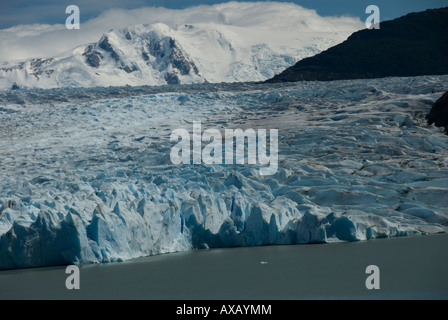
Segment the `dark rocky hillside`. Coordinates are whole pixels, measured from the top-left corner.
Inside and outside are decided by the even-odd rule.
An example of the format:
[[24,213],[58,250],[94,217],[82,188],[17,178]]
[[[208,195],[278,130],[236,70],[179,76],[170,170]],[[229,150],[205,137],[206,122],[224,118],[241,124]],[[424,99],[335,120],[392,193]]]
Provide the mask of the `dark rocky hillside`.
[[445,131],[448,135],[448,92],[445,92],[445,93],[441,98],[436,101],[430,112],[428,116],[428,124],[432,125],[433,124],[434,124],[438,127],[445,127]]
[[377,78],[396,76],[411,76],[448,74],[448,6],[447,8],[435,9],[414,13],[389,21],[381,22],[380,29],[365,29],[352,34],[346,41],[315,56],[301,60],[295,65],[287,69],[267,82],[323,81],[356,79]]

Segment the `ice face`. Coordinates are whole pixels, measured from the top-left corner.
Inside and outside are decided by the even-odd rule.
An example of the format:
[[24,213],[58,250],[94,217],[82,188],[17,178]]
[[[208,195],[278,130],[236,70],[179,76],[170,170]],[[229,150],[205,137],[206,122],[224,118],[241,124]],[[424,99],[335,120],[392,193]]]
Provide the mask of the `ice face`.
[[[250,84],[124,88],[113,88],[6,91],[0,92],[0,172],[0,269],[64,264],[121,261],[142,256],[202,248],[367,240],[373,238],[446,232],[448,228],[448,137],[438,128],[426,125],[425,117],[432,105],[447,88],[447,76],[328,82],[311,82],[277,85],[254,85]],[[194,121],[201,121],[203,128],[232,129],[278,129],[279,168],[273,176],[260,176],[258,165],[172,165],[169,152],[175,144],[169,140],[174,129],[191,130]]]

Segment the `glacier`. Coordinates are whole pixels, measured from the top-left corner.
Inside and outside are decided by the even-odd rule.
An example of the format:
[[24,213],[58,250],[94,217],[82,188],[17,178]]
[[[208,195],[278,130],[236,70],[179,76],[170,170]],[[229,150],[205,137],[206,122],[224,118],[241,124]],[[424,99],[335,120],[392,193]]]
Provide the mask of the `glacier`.
[[[216,84],[94,88],[6,90],[0,91],[0,268],[8,269],[73,264],[84,264],[123,261],[144,256],[206,248],[360,241],[384,237],[421,235],[448,232],[448,138],[440,128],[427,125],[426,118],[432,105],[448,88],[448,76],[422,76],[422,77],[323,82],[306,82],[282,84]],[[257,165],[172,165],[170,159],[170,133],[176,128],[191,130],[193,121],[201,121],[203,128],[279,129],[279,168],[274,176],[261,176]]]

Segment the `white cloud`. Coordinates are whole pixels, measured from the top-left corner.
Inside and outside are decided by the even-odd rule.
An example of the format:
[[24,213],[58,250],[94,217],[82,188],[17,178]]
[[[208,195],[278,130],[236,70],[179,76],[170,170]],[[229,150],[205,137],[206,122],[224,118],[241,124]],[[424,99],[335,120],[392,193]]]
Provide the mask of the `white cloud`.
[[[297,39],[306,34],[322,32],[345,32],[350,33],[363,28],[363,24],[358,18],[348,17],[321,17],[315,11],[290,3],[266,2],[231,2],[215,5],[205,5],[193,7],[182,10],[175,10],[157,7],[145,7],[137,9],[112,9],[104,11],[101,15],[88,21],[83,22],[81,13],[81,30],[67,30],[64,25],[20,25],[6,29],[0,30],[0,62],[22,60],[34,57],[49,57],[63,53],[80,45],[98,41],[102,34],[112,29],[118,29],[137,24],[151,24],[161,22],[173,27],[179,24],[190,24],[207,23],[231,25],[236,28],[240,27],[243,33],[246,27],[251,27],[251,37],[258,37],[257,41],[266,36],[277,37],[279,42],[288,40],[281,36],[285,34],[297,34]],[[253,29],[261,31],[255,34]]]

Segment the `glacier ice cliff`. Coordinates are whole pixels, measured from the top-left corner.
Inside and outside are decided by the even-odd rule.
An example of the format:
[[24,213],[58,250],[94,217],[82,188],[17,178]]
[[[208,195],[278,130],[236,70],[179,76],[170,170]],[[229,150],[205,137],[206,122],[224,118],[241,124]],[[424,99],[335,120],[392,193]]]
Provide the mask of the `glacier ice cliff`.
[[[426,116],[435,100],[447,89],[447,76],[327,82],[306,82],[293,84],[173,86],[159,92],[143,87],[115,97],[112,93],[120,88],[95,88],[83,94],[81,89],[0,91],[0,269],[122,261],[143,256],[203,248],[358,241],[384,237],[430,234],[448,231],[448,138],[442,130],[427,124]],[[169,156],[171,147],[170,134],[176,127],[191,130],[192,122],[201,120],[204,128],[275,128],[279,130],[279,169],[274,176],[260,176],[258,165],[172,165]]]

